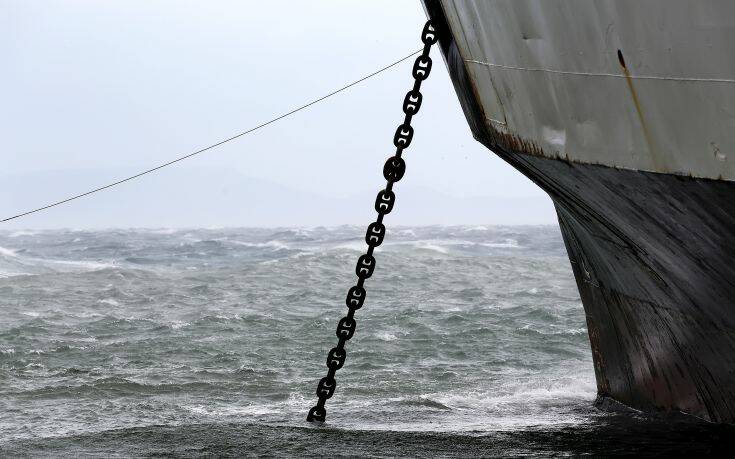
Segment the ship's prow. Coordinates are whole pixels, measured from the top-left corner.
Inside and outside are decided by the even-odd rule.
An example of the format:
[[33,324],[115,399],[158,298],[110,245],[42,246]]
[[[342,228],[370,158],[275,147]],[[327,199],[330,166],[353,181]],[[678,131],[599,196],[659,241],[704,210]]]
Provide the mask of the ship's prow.
[[639,410],[687,413],[713,422],[735,422],[735,206],[735,162],[728,158],[735,148],[735,3],[719,0],[697,2],[675,1],[495,0],[483,2],[423,1],[438,30],[441,47],[461,104],[474,137],[542,187],[552,197],[585,310],[601,406],[615,401]]

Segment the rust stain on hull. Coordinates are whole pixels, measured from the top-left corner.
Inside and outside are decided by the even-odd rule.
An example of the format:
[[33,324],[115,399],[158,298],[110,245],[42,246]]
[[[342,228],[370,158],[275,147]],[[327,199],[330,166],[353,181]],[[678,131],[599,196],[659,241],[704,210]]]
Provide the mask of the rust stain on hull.
[[625,78],[641,127],[644,137],[656,170],[663,170],[663,167],[657,159],[656,149],[645,120],[641,104],[630,73],[625,62],[622,52],[618,48],[617,53],[618,60],[624,73]]
[[520,137],[514,134],[501,132],[495,129],[492,129],[493,142],[502,149],[521,152],[535,156],[544,156],[544,150],[534,142]]

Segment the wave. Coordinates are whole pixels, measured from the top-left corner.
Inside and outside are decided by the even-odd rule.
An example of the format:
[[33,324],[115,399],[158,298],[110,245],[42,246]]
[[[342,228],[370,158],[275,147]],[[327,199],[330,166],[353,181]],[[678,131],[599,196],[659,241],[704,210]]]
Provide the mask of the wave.
[[[520,249],[525,247],[518,244],[517,240],[508,238],[500,242],[482,242],[466,240],[461,240],[441,238],[431,238],[431,239],[405,240],[397,240],[393,241],[387,240],[380,247],[384,249],[407,247],[438,252],[446,255],[453,248],[465,248],[470,249],[479,247]],[[365,242],[358,238],[357,240],[346,242],[342,242],[332,247],[334,249],[339,249],[359,251],[365,251]]]
[[9,234],[8,237],[13,238],[28,236],[31,237],[39,234],[39,232],[35,231],[20,230]]
[[33,261],[46,266],[78,268],[82,271],[95,271],[113,268],[117,268],[118,264],[110,262],[104,262],[80,260],[62,260],[50,259],[30,258],[26,258],[26,260]]
[[569,335],[571,336],[586,335],[588,331],[586,327],[582,327],[567,329],[547,331],[543,331],[533,327],[530,325],[526,325],[516,329],[518,332],[532,334],[547,336],[560,335]]
[[441,394],[430,394],[431,398],[443,404],[456,409],[475,410],[481,408],[493,411],[521,411],[534,407],[537,411],[551,406],[568,407],[571,400],[590,402],[597,396],[597,389],[594,379],[588,373],[575,376],[562,377],[551,380],[540,379],[535,381],[515,386],[510,384],[490,391],[456,392]]
[[399,230],[395,230],[398,236],[417,237],[417,236],[414,230],[410,229],[403,229]]
[[344,242],[333,246],[332,249],[337,250],[348,250],[353,251],[362,252],[366,250],[366,243],[362,240],[355,240],[357,241]]
[[396,341],[398,338],[395,334],[387,332],[380,332],[374,335],[376,339],[383,341]]
[[444,404],[427,396],[421,396],[415,397],[402,398],[395,400],[398,405],[419,407],[422,408],[427,408],[448,411],[452,408]]
[[[349,275],[357,254],[365,251],[364,227],[340,227],[330,230],[285,232],[280,229],[152,231],[155,235],[136,230],[78,233],[44,232],[32,239],[0,237],[0,271],[50,274],[46,277],[0,283],[4,295],[18,298],[6,305],[6,329],[0,332],[0,371],[10,402],[29,409],[13,418],[18,429],[36,432],[46,424],[49,432],[59,432],[70,422],[92,431],[105,421],[114,428],[131,421],[141,425],[149,420],[215,421],[300,422],[314,402],[314,388],[324,365],[323,343],[331,338],[346,286],[334,286],[334,279]],[[564,250],[560,239],[552,244],[543,231],[503,230],[468,227],[397,228],[379,249],[401,267],[391,282],[375,286],[362,327],[368,351],[351,354],[349,367],[356,378],[341,385],[330,416],[349,428],[461,430],[493,422],[532,423],[547,412],[566,417],[565,406],[588,406],[595,395],[591,358],[584,336],[584,319],[566,258],[558,257],[536,264],[514,254],[545,257],[550,249]],[[101,399],[107,408],[73,418],[68,411],[98,404]],[[568,335],[549,338],[515,330],[527,323],[544,332]],[[488,267],[498,271],[498,283],[487,284]],[[86,272],[113,267],[97,274],[54,274],[58,272]],[[126,257],[147,261],[141,270]],[[279,266],[260,267],[278,259]],[[537,311],[558,312],[554,317]],[[83,241],[70,243],[78,235]]]
[[[443,239],[425,239],[410,242],[414,247],[421,248],[437,248],[445,254],[448,248],[458,247],[465,248],[483,247],[492,248],[511,248],[515,249],[522,248],[515,239],[506,239],[502,242],[481,242],[465,240]],[[395,244],[401,244],[400,242]]]
[[0,246],[0,255],[7,257],[9,257],[16,258],[17,256],[16,251]]
[[33,273],[26,272],[12,271],[0,270],[0,278],[7,278],[23,276],[27,276],[34,275]]
[[118,267],[117,263],[86,260],[71,260],[53,259],[25,256],[18,251],[4,247],[0,247],[0,277],[12,277],[45,274],[52,272],[70,272],[78,271],[83,272],[96,271]]
[[424,242],[419,242],[413,246],[419,249],[426,250],[437,252],[443,254],[447,254],[450,252],[447,248],[437,244],[428,243]]
[[480,245],[491,248],[522,248],[515,239],[505,239],[505,242],[485,243],[480,243]]
[[484,232],[488,231],[488,227],[480,225],[481,226],[477,226],[465,228],[462,229],[462,232]]
[[278,406],[261,404],[253,404],[244,406],[230,405],[215,407],[209,405],[184,405],[183,408],[188,410],[195,414],[218,418],[234,416],[234,417],[249,416],[263,416],[261,415],[280,413],[281,411]]
[[99,303],[117,307],[121,304],[116,300],[112,298],[103,298],[105,299],[100,299],[96,301]]
[[[119,395],[126,394],[149,394],[182,393],[213,390],[217,388],[216,384],[201,381],[197,382],[167,383],[154,384],[138,382],[123,377],[105,377],[89,383],[77,385],[68,385],[48,386],[14,393],[23,397],[38,398],[51,398],[88,395],[99,396],[99,392],[115,393]],[[61,371],[76,371],[83,372],[86,370],[78,370],[75,366]]]
[[32,270],[29,270],[25,263],[23,263],[16,250],[11,249],[0,246],[0,278],[7,278],[28,275],[32,275]]
[[150,233],[150,234],[169,235],[170,235],[174,234],[182,230],[180,230],[172,228],[159,228],[157,229],[151,229],[146,231]]
[[282,250],[288,250],[292,248],[289,245],[281,241],[277,240],[273,240],[265,242],[259,243],[246,242],[242,241],[234,240],[227,240],[227,242],[237,245],[246,247],[259,248],[271,248],[275,251]]

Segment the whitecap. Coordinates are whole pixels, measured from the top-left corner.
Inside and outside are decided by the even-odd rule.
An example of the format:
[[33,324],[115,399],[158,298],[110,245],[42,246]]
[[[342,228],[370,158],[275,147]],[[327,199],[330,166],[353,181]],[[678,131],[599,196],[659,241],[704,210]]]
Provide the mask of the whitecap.
[[353,242],[347,242],[343,243],[333,246],[333,249],[338,250],[349,250],[361,252],[365,250],[365,243],[360,240]]
[[567,405],[569,400],[594,400],[597,392],[596,384],[593,377],[586,375],[570,376],[551,382],[547,380],[542,380],[520,385],[509,385],[505,387],[497,388],[489,392],[481,391],[435,394],[426,394],[434,400],[459,410],[475,411],[479,408],[490,411],[501,412],[512,412],[535,406],[538,410],[550,406],[562,406]]
[[[422,240],[412,241],[407,244],[420,249],[432,250],[443,253],[448,253],[448,247],[467,247],[476,246],[475,242],[464,240],[440,239],[424,239]],[[406,244],[406,242],[398,242],[388,245],[397,245]]]
[[25,236],[34,236],[38,234],[38,232],[20,230],[22,231],[17,231],[12,233],[8,235],[8,237],[13,238],[15,238]]
[[228,320],[226,321],[237,320],[241,320],[242,318],[241,316],[237,315],[229,316],[218,314],[219,315],[215,315],[214,318],[222,320]]
[[384,341],[394,341],[398,339],[396,335],[392,333],[386,332],[380,332],[375,335],[377,339]]
[[0,271],[0,278],[7,278],[20,276],[33,275],[32,273],[24,272],[23,272],[22,272]]
[[119,306],[119,302],[112,298],[105,298],[97,301],[98,303],[105,304],[113,306]]
[[98,341],[96,337],[89,336],[91,337],[88,337],[76,339],[76,341],[81,342],[96,342]]
[[501,242],[481,243],[480,245],[491,248],[521,248],[516,240],[512,239],[505,239],[505,242]]
[[488,231],[488,228],[485,226],[483,226],[479,225],[481,226],[476,226],[463,229],[462,231],[465,232],[476,232],[474,231],[481,232]]
[[288,398],[285,402],[286,406],[293,409],[294,408],[302,412],[311,402],[311,400],[304,398],[303,394],[300,393],[290,392]]
[[105,269],[114,268],[118,265],[114,263],[107,263],[94,261],[78,260],[66,260],[44,259],[30,258],[27,260],[37,261],[42,264],[46,264],[54,266],[66,266],[74,268],[78,268],[84,271],[96,271]]
[[157,229],[152,229],[147,231],[151,233],[152,234],[169,235],[173,234],[177,232],[177,230],[173,228],[159,228]]
[[181,321],[173,321],[172,323],[168,324],[172,329],[177,330],[185,327],[191,325],[190,323]]
[[275,408],[267,405],[248,405],[244,406],[234,405],[230,405],[214,407],[201,405],[194,405],[192,406],[184,406],[184,408],[196,414],[214,417],[229,416],[242,416],[244,415],[255,416],[275,413],[279,412]]
[[269,241],[262,243],[254,243],[235,240],[229,240],[228,242],[239,245],[247,247],[260,248],[271,248],[275,251],[280,250],[286,250],[290,249],[290,246],[281,241],[275,240]]
[[585,327],[579,327],[581,328],[567,329],[557,333],[559,334],[563,334],[576,335],[587,334],[588,332],[587,328]]
[[1,246],[0,247],[0,255],[8,257],[11,257],[16,258],[17,256],[16,252],[13,250],[5,248]]
[[419,249],[434,251],[439,253],[446,254],[449,252],[448,249],[439,245],[420,241],[415,246]]
[[292,230],[295,237],[309,237],[313,231],[312,229],[308,228],[296,228]]

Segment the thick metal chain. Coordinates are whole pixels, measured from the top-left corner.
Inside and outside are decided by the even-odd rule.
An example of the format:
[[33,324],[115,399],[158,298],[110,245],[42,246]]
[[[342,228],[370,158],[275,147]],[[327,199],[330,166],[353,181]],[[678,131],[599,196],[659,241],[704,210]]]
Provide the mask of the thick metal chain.
[[373,274],[376,262],[373,253],[375,248],[382,244],[386,231],[383,221],[384,216],[392,211],[395,201],[395,195],[392,189],[394,184],[402,178],[405,172],[405,162],[401,157],[404,149],[408,148],[412,140],[414,131],[410,124],[413,116],[419,111],[422,101],[421,84],[429,75],[433,63],[429,55],[431,47],[438,39],[431,21],[427,21],[422,32],[423,52],[415,61],[412,72],[415,81],[412,90],[407,93],[403,103],[404,121],[396,130],[393,141],[396,148],[395,155],[388,159],[383,168],[383,174],[387,182],[385,189],[379,191],[375,203],[375,209],[378,214],[377,220],[368,226],[365,238],[368,248],[367,253],[359,257],[356,268],[357,283],[349,289],[346,300],[348,314],[339,321],[336,332],[339,341],[337,345],[329,351],[327,359],[328,375],[319,381],[316,392],[319,402],[308,412],[307,421],[324,422],[326,417],[325,401],[332,397],[336,387],[335,374],[344,364],[346,356],[344,345],[354,334],[356,328],[355,311],[362,307],[366,296],[364,283]]

